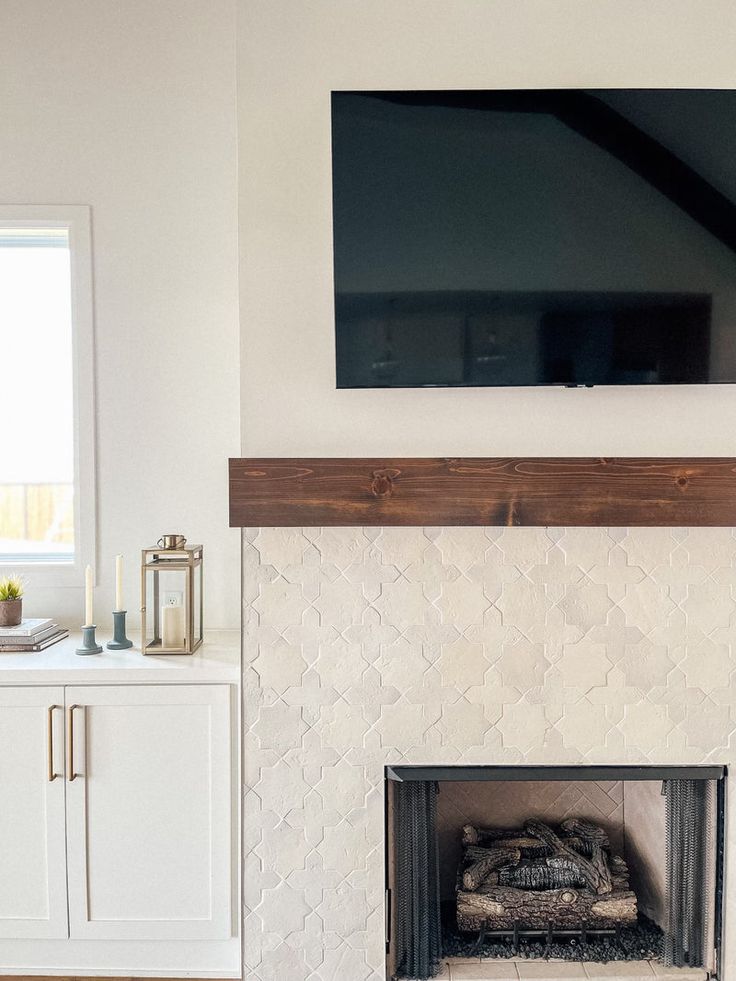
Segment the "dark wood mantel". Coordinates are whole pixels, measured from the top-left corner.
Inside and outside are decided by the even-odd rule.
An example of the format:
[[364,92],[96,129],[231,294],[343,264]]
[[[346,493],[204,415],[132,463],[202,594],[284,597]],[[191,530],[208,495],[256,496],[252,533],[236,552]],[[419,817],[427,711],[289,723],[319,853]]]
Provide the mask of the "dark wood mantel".
[[537,458],[250,458],[230,460],[230,525],[234,527],[483,525],[500,526],[736,526],[736,458]]

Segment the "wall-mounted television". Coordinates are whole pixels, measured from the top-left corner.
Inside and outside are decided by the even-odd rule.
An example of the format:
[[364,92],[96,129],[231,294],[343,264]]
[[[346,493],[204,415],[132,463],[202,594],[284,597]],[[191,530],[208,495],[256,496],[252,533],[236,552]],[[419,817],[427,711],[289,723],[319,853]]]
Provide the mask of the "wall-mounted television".
[[339,388],[457,386],[618,385],[736,382],[736,91],[665,89],[567,90],[344,91],[332,93],[332,171],[337,384]]

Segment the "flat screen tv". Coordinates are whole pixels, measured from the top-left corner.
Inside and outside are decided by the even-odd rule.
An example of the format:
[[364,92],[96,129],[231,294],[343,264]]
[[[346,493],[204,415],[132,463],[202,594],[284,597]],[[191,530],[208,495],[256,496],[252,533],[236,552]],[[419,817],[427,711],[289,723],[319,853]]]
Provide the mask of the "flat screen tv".
[[430,91],[333,92],[332,97],[332,167],[337,384],[340,388],[442,386],[620,385],[736,382],[736,90],[616,90]]

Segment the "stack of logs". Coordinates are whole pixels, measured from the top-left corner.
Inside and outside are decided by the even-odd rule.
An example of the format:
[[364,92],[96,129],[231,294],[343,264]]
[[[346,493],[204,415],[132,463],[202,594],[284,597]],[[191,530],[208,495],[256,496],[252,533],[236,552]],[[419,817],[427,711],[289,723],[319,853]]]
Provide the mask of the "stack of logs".
[[611,853],[608,837],[602,828],[582,820],[574,818],[564,821],[556,831],[540,821],[529,820],[521,830],[482,829],[467,825],[463,830],[463,855],[457,888],[457,922],[461,931],[531,929],[605,929],[634,924],[637,918],[637,899],[629,885],[628,870],[623,858]]

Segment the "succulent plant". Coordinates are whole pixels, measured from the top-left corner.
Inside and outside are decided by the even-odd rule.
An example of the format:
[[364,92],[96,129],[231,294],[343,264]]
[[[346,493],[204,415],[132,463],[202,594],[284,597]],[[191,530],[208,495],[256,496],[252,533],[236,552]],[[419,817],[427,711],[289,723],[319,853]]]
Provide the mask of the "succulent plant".
[[7,601],[20,599],[24,594],[25,581],[23,577],[19,575],[12,575],[6,577],[0,578],[0,601]]

